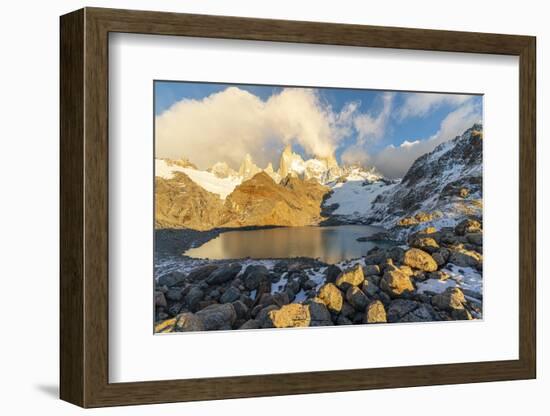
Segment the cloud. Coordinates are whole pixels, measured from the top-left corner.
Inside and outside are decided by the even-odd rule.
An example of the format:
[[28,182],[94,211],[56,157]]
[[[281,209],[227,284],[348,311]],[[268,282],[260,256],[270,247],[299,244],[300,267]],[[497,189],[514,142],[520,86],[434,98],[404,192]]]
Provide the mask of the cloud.
[[201,100],[183,99],[156,117],[156,157],[178,158],[187,157],[201,168],[206,168],[218,161],[225,161],[237,169],[246,153],[250,153],[257,164],[264,167],[269,161],[278,166],[278,160],[272,160],[279,155],[271,150],[280,150],[285,143],[298,143],[309,155],[326,156],[332,155],[339,141],[351,133],[353,120],[358,107],[358,103],[348,103],[338,114],[327,104],[322,102],[317,92],[312,89],[299,89],[287,88],[263,101],[255,95],[235,87],[231,87],[221,92],[213,94]]
[[365,148],[359,145],[352,145],[347,147],[341,155],[341,160],[343,164],[348,165],[353,165],[368,166],[372,164],[371,158],[369,154]]
[[396,113],[397,120],[401,121],[407,118],[416,117],[423,117],[427,115],[431,112],[444,105],[459,106],[465,103],[473,97],[472,95],[449,94],[427,93],[405,93],[404,102]]
[[386,176],[392,178],[402,177],[417,158],[422,155],[431,151],[439,144],[452,139],[461,134],[475,123],[481,121],[481,106],[471,101],[469,101],[457,109],[446,116],[441,123],[438,132],[432,136],[424,140],[404,141],[398,146],[389,145],[378,153],[370,156],[370,162],[382,173]]
[[392,111],[394,94],[392,93],[384,93],[382,96],[382,108],[376,116],[371,113],[364,113],[359,115],[354,118],[354,126],[358,135],[357,142],[363,144],[370,141],[376,141],[383,137],[386,130],[387,123]]

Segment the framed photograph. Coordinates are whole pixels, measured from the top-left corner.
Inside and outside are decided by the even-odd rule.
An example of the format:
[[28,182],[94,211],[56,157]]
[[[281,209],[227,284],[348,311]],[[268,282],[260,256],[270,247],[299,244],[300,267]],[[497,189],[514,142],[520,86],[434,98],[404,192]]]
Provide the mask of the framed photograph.
[[84,8],[61,17],[61,352],[61,399],[85,407],[92,407],[523,379],[536,377],[535,288],[535,159],[535,37],[91,8]]

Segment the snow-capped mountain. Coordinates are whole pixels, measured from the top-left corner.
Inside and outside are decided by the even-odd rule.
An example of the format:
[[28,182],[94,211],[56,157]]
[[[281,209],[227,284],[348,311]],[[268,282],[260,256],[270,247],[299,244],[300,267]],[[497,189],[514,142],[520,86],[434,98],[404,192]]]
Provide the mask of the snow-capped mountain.
[[216,162],[211,168],[207,169],[207,171],[212,173],[219,178],[237,177],[238,175],[239,174],[226,163],[224,162]]
[[[374,214],[381,223],[388,224],[406,225],[407,218],[424,214],[434,217],[426,221],[442,226],[452,225],[466,216],[482,216],[482,140],[483,136],[481,124],[475,124],[461,135],[450,141],[442,143],[431,152],[420,157],[416,160],[401,181],[399,185],[390,191],[379,196],[375,201],[377,205]],[[414,224],[415,220],[407,220]]]
[[262,171],[253,161],[251,155],[247,153],[239,169],[238,175],[244,180],[250,179],[256,174]]
[[290,174],[295,175],[304,179],[316,179],[320,184],[325,184],[338,178],[342,172],[334,157],[320,158],[313,158],[304,161],[300,155],[292,151],[292,147],[288,144],[281,155],[278,173],[281,178],[284,178]]
[[401,180],[393,181],[374,176],[366,180],[352,175],[352,180],[335,184],[331,196],[325,200],[325,209],[341,222],[362,222],[381,225],[387,228],[398,227],[452,226],[465,217],[481,217],[482,211],[482,125],[476,124],[461,135],[436,147],[433,151],[420,157],[415,161]]

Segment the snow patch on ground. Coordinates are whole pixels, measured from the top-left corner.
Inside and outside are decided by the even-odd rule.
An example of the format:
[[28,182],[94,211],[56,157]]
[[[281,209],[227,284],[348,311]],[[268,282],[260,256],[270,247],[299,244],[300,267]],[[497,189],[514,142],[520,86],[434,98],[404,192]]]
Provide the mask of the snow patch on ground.
[[482,273],[475,269],[470,267],[461,267],[451,263],[448,263],[442,271],[446,272],[451,276],[450,278],[457,282],[458,286],[462,289],[465,289],[478,294],[482,296],[483,286]]
[[337,183],[332,187],[333,194],[326,200],[325,205],[329,206],[333,204],[339,204],[338,208],[332,213],[335,215],[351,215],[365,217],[371,213],[372,204],[378,195],[393,188],[395,184],[388,185],[380,181],[369,183],[365,183],[363,177],[358,176],[357,178],[352,177],[353,179],[348,178],[347,182],[343,183]]
[[427,279],[426,281],[420,282],[416,285],[417,287],[417,293],[422,294],[426,292],[438,293],[442,293],[448,288],[457,286],[457,284],[454,280],[450,279],[445,280],[433,279]]
[[473,297],[466,295],[469,300],[476,301],[477,303],[481,303],[479,299],[481,298],[483,289],[482,274],[474,268],[468,267],[460,267],[450,263],[442,270],[451,276],[447,280],[429,279],[425,281],[417,283],[417,292],[420,293],[430,292],[437,293],[441,293],[450,287],[457,287],[463,290],[467,290],[471,294],[477,294],[477,296]]

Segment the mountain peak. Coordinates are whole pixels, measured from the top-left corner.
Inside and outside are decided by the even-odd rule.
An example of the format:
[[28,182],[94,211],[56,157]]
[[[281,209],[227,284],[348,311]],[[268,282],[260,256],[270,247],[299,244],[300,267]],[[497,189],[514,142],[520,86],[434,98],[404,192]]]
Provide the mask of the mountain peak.
[[247,153],[239,169],[239,175],[245,180],[250,178],[260,171],[260,168],[253,162],[252,157],[249,153]]
[[226,162],[216,162],[213,166],[206,171],[208,171],[212,173],[219,178],[227,178],[233,176],[237,176],[237,172],[230,167],[229,166]]

